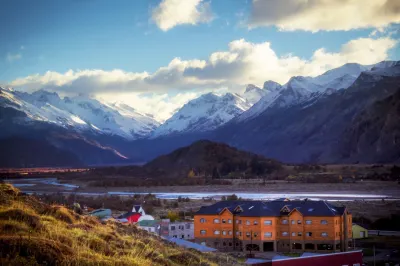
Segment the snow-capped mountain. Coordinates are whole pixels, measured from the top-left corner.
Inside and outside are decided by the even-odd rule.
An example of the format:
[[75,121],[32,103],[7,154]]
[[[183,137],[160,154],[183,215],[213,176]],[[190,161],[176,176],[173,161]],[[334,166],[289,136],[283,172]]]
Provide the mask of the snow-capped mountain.
[[242,95],[243,98],[251,105],[253,105],[258,102],[261,98],[267,94],[267,91],[264,90],[252,84],[248,84],[246,87],[245,91]]
[[245,92],[241,95],[250,105],[254,105],[255,104],[262,98],[267,95],[271,93],[273,93],[282,89],[282,87],[280,84],[273,81],[266,81],[263,86],[263,88],[260,88],[252,84],[248,84],[246,87]]
[[74,97],[68,97],[60,98],[58,94],[54,92],[53,93],[42,90],[36,91],[31,94],[10,89],[1,89],[0,98],[2,100],[1,105],[11,107],[25,113],[29,119],[42,121],[56,124],[63,127],[72,128],[79,130],[89,130],[104,134],[118,135],[128,139],[134,139],[146,136],[160,124],[151,117],[140,113],[134,109],[124,104],[110,104],[102,103],[95,99],[82,95]]
[[190,101],[186,104],[169,119],[152,133],[152,138],[170,134],[186,132],[203,132],[212,130],[224,124],[233,118],[239,115],[249,108],[250,108],[250,104],[244,99],[237,94],[227,93],[222,96],[217,95],[213,93],[209,93],[201,96],[200,97]]
[[[381,72],[397,63],[393,61],[384,61],[373,65],[367,65],[367,66],[354,63],[349,63],[335,69],[330,70],[316,77],[310,77],[296,76],[291,78],[286,84],[281,87],[280,88],[276,82],[278,89],[272,90],[272,93],[268,93],[264,96],[248,110],[238,117],[238,122],[259,115],[267,109],[273,107],[287,107],[305,102],[309,102],[314,99],[326,94],[331,94],[332,92],[350,87],[362,72],[374,70],[378,72],[377,68]],[[272,83],[269,81],[265,83]]]

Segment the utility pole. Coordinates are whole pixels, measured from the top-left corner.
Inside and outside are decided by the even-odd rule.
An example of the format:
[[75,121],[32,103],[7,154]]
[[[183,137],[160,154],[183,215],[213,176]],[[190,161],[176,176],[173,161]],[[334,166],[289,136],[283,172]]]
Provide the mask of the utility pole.
[[373,265],[375,266],[376,265],[375,256],[375,244],[373,247]]
[[251,243],[250,241],[250,257],[249,255],[250,259],[252,256],[252,252],[251,252],[253,248],[252,244],[253,236],[253,232],[252,229],[250,233],[251,233],[250,239]]

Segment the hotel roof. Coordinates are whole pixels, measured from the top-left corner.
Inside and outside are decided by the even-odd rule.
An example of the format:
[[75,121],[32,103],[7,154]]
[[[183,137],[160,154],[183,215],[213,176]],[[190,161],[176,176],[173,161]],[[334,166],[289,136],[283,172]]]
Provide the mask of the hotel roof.
[[226,209],[238,216],[249,217],[272,216],[281,216],[287,214],[295,209],[300,212],[304,216],[338,216],[343,214],[345,210],[345,207],[337,207],[332,205],[325,201],[297,200],[291,201],[276,200],[272,201],[221,201],[209,206],[204,206],[195,214],[214,215],[219,214],[225,209]]

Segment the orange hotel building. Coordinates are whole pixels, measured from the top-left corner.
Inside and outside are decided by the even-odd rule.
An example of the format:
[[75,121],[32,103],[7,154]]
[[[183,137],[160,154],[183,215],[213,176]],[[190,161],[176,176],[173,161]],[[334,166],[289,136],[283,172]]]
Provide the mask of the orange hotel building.
[[347,251],[352,242],[352,216],[345,207],[336,207],[325,201],[295,200],[280,199],[282,200],[264,201],[221,201],[209,206],[204,206],[194,215],[195,242],[224,251],[245,251],[250,250],[264,252],[268,251],[283,252],[295,252],[305,251],[316,252]]

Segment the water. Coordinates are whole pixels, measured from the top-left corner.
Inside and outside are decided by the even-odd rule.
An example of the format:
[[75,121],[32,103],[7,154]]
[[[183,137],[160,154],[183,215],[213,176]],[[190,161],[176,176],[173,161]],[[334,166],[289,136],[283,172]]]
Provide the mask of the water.
[[[113,191],[96,193],[98,192],[85,192],[73,191],[80,187],[77,185],[60,183],[57,178],[37,178],[33,179],[3,180],[10,183],[11,183],[16,187],[20,187],[26,193],[48,194],[55,193],[73,194],[85,196],[133,196],[136,194],[143,195],[151,193],[157,198],[162,199],[177,199],[180,197],[194,199],[213,198],[217,200],[221,199],[224,196],[228,196],[234,193],[240,198],[254,200],[268,200],[280,198],[299,199],[321,200],[336,201],[363,200],[395,199],[394,197],[386,195],[374,194],[340,193],[315,193],[311,192],[291,193],[264,193],[242,192],[236,192],[232,191],[228,192],[150,192],[152,191],[144,192],[133,192]],[[42,184],[64,187],[63,188],[68,191],[61,192],[43,191],[30,191],[22,188],[27,187],[31,187]]]

